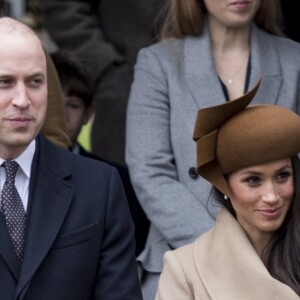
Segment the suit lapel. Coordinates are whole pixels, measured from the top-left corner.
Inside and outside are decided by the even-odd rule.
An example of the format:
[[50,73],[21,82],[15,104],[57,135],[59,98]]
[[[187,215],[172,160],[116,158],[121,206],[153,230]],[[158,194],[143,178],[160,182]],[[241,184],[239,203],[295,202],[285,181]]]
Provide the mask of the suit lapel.
[[70,206],[71,201],[73,194],[73,186],[65,182],[65,178],[71,175],[70,173],[59,155],[53,146],[48,141],[46,147],[44,139],[40,144],[40,150],[35,157],[32,169],[30,184],[28,222],[24,258],[19,279],[16,293],[19,294],[29,282],[46,256],[57,236]]
[[0,246],[0,255],[6,263],[7,266],[17,282],[19,275],[20,268],[20,264],[15,253],[15,251],[4,220],[2,216],[0,216],[0,235],[1,239]]

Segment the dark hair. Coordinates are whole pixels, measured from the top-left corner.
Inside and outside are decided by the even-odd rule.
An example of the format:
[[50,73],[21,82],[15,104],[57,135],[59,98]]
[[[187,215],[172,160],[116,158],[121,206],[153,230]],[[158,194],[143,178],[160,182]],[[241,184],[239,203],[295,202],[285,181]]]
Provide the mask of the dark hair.
[[263,260],[271,275],[275,278],[289,286],[300,296],[300,220],[299,216],[300,208],[300,163],[299,158],[296,156],[292,158],[292,162],[294,178],[294,198],[289,211],[282,226],[274,234],[272,238],[263,251]]
[[[186,36],[196,36],[202,33],[204,21],[207,11],[203,0],[168,0],[167,5],[161,13],[161,18],[164,18],[160,38],[162,40],[170,38],[176,38]],[[254,19],[257,26],[269,33],[280,36],[282,36],[282,14],[279,0],[263,0],[258,10]]]
[[226,199],[225,201],[224,194],[220,191],[216,188],[217,187],[212,186],[211,197],[212,200],[210,201],[215,201],[223,206],[236,218],[236,213],[231,203],[230,199]]
[[[294,156],[292,159],[293,172],[294,176],[294,198],[291,205],[284,222],[280,228],[276,231],[263,251],[262,259],[266,267],[273,278],[275,278],[290,287],[300,296],[300,218],[298,214],[300,213],[300,162],[298,157]],[[220,191],[213,187],[213,195],[215,199],[228,209],[228,210],[235,218],[236,214],[231,204],[230,199],[226,200],[224,199],[224,195]]]
[[83,99],[85,106],[88,107],[92,104],[92,98],[93,94],[91,86],[87,79],[85,67],[81,60],[73,53],[65,50],[58,50],[58,51],[51,53],[50,56],[54,64],[58,74],[62,88],[65,93],[70,96],[76,96]]

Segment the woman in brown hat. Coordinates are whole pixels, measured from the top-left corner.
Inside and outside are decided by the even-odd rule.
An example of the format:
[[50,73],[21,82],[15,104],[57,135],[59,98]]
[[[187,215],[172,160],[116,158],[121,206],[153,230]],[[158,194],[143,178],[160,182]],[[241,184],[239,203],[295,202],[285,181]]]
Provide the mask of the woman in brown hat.
[[223,207],[218,216],[214,227],[204,234],[193,243],[173,251],[167,252],[164,259],[164,268],[160,278],[156,300],[185,300],[189,299],[240,300],[256,299],[271,300],[295,300],[300,298],[300,217],[300,164],[297,154],[300,150],[300,117],[288,109],[273,105],[259,105],[247,106],[256,93],[257,87],[243,97],[225,104],[199,110],[194,133],[194,138],[197,143],[197,155],[198,173],[213,185],[214,193]]
[[141,282],[144,300],[154,300],[158,278],[163,266],[163,255],[167,250],[174,249],[192,242],[202,233],[208,230],[215,223],[215,212],[207,209],[206,204],[210,189],[210,185],[197,175],[195,163],[195,147],[191,139],[197,110],[238,98],[248,91],[262,75],[261,87],[253,102],[276,104],[286,107],[300,114],[300,44],[282,37],[278,19],[280,19],[280,2],[276,0],[166,0],[169,4],[161,42],[141,50],[138,55],[133,84],[131,88],[127,111],[126,144],[126,160],[134,190],[151,224],[145,248],[138,258],[141,269]]

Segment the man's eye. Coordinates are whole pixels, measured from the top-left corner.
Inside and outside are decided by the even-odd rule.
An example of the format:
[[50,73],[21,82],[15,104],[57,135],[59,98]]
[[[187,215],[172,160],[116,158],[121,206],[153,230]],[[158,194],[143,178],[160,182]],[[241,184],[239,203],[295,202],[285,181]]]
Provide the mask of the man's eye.
[[10,86],[12,84],[12,80],[10,79],[0,79],[0,86],[1,88]]
[[28,80],[27,85],[31,87],[38,87],[42,85],[43,84],[43,80],[40,78],[36,78]]

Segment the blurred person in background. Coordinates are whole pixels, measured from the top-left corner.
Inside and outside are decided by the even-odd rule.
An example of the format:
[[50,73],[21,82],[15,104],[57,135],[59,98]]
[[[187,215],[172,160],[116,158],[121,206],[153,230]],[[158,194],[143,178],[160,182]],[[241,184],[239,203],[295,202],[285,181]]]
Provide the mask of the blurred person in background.
[[68,134],[71,141],[71,145],[70,149],[73,153],[108,163],[116,168],[119,173],[123,183],[135,229],[136,255],[137,255],[143,250],[149,227],[149,222],[146,217],[138,202],[132,186],[127,168],[121,165],[110,163],[89,152],[82,147],[78,141],[78,136],[81,130],[82,126],[88,122],[93,112],[93,105],[92,100],[93,92],[87,80],[86,71],[84,64],[75,54],[65,50],[60,50],[51,53],[50,55],[58,73],[63,91],[63,100],[65,108]]
[[136,60],[136,55],[139,49],[156,41],[156,18],[167,0],[130,0],[124,1],[110,0],[42,0],[41,5],[45,28],[59,48],[73,51],[87,64],[90,77],[95,86],[94,102],[95,106],[95,113],[93,121],[91,140],[92,152],[106,160],[124,165],[125,131],[125,120],[128,96],[133,75],[133,66]]

